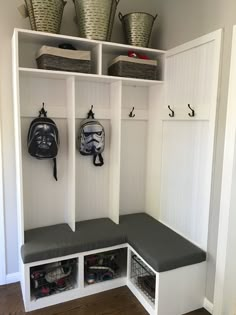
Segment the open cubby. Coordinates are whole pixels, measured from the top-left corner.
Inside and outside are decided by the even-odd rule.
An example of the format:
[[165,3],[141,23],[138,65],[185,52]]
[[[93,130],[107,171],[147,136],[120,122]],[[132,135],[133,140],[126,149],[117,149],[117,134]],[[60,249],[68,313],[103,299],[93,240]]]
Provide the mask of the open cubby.
[[141,293],[143,295],[154,305],[155,304],[156,288],[156,276],[154,272],[146,265],[142,259],[141,259],[136,255],[132,253],[131,256],[131,280],[132,282],[135,286]]
[[33,267],[30,268],[30,279],[31,299],[35,300],[70,290],[78,287],[78,282],[77,278],[78,272],[78,259],[74,258],[71,259],[55,262]]
[[108,251],[86,256],[84,258],[84,280],[85,286],[107,281],[111,281],[122,277],[126,277],[127,271],[127,248],[123,248],[115,250]]

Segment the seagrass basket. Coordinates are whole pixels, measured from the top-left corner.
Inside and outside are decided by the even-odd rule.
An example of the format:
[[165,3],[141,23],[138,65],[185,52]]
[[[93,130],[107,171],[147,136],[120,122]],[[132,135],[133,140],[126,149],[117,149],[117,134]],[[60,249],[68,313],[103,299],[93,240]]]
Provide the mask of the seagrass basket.
[[119,18],[122,23],[127,43],[128,44],[136,46],[144,47],[148,47],[150,39],[152,29],[154,22],[157,17],[157,14],[155,17],[150,14],[142,12],[133,12],[135,13],[130,13],[123,16],[120,12],[119,14]]
[[60,31],[61,22],[64,9],[66,2],[62,0],[24,0],[28,11],[31,26],[32,30],[47,32],[55,33],[59,33]]
[[129,57],[127,56],[119,56],[112,60],[112,61],[108,68],[108,74],[112,76],[126,77],[133,78],[152,80],[157,80],[159,76],[159,72],[158,61],[156,60],[147,60]]
[[110,41],[113,27],[115,14],[119,0],[73,0],[75,5],[76,14],[78,23],[79,36],[84,38],[93,39],[97,40]]

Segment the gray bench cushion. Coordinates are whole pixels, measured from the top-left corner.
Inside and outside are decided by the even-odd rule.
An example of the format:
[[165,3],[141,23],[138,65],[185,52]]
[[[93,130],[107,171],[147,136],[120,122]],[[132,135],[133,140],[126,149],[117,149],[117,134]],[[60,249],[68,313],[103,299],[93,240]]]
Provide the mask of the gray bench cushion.
[[145,260],[157,271],[161,272],[201,262],[206,260],[206,253],[178,234],[146,214],[140,213],[141,214],[125,215],[120,217],[120,226],[127,236],[128,242],[141,256]]
[[87,251],[118,245],[128,242],[156,271],[161,272],[193,264],[199,263],[206,260],[206,253],[181,236],[146,214],[142,213],[138,214],[120,216],[120,225],[117,225],[107,218],[85,221],[76,223],[76,232],[72,232],[67,224],[61,224],[29,230],[25,232],[25,243],[21,249],[22,258],[24,263],[27,263],[54,258]]
[[25,232],[25,244],[22,246],[21,251],[22,258],[24,263],[27,263],[54,258],[76,253],[113,246],[126,243],[126,236],[119,227],[108,218],[91,220],[76,223],[76,232],[72,232],[67,224],[61,224],[29,230]]

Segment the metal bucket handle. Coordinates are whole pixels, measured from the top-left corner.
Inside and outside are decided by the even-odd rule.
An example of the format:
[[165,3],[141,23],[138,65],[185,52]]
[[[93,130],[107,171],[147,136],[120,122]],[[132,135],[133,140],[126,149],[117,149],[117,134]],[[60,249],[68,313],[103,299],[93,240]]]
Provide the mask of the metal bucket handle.
[[158,16],[158,14],[157,14],[153,17],[154,21],[155,21]]
[[120,11],[118,15],[120,20],[122,23],[123,17],[123,16],[121,12]]

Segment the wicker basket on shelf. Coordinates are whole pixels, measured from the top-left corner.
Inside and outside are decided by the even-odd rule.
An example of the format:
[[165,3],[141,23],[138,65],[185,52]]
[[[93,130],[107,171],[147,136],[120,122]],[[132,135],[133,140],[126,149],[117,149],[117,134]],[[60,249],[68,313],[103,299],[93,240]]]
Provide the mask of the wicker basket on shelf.
[[159,76],[158,70],[159,70],[158,64],[158,60],[146,60],[138,59],[126,56],[119,56],[112,60],[112,61],[108,68],[108,74],[114,76],[126,77],[133,78],[144,79],[153,80],[157,80]]
[[72,72],[91,73],[91,51],[84,51],[64,49],[59,48],[55,47],[46,46],[42,46],[36,55],[36,59],[37,63],[39,69],[52,70],[67,71]]
[[79,36],[84,38],[100,40],[106,41],[110,41],[111,37],[114,20],[115,15],[117,6],[120,0],[72,0],[74,1],[77,19],[78,24]]
[[26,7],[29,15],[30,21],[31,26],[32,30],[47,32],[55,33],[59,33],[60,31],[61,22],[64,9],[66,2],[62,0],[25,0]]

